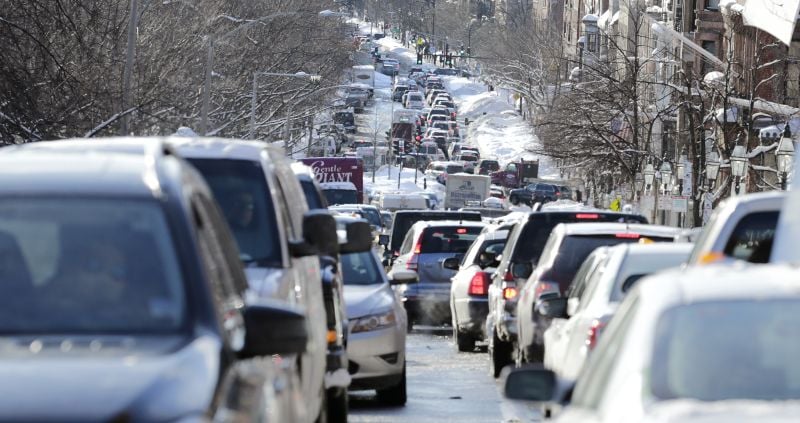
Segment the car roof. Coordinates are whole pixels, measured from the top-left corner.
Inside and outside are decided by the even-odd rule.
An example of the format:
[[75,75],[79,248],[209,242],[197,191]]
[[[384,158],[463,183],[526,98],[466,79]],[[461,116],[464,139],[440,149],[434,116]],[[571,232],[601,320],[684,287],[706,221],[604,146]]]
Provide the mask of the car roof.
[[460,226],[464,226],[481,228],[487,225],[481,221],[457,220],[443,220],[427,221],[423,220],[415,223],[414,226],[420,228],[439,227]]
[[687,258],[692,248],[692,243],[681,243],[659,242],[657,243],[644,244],[628,243],[607,247],[610,255],[619,252],[631,257],[672,254],[685,254]]
[[634,288],[641,290],[641,294],[676,304],[711,301],[730,300],[752,300],[800,298],[800,275],[795,266],[785,265],[762,264],[756,265],[740,262],[690,267],[658,273],[645,278]]
[[122,196],[157,197],[161,195],[165,184],[172,180],[179,180],[178,176],[171,178],[165,177],[170,171],[164,163],[164,158],[177,157],[161,137],[121,137],[117,138],[79,139],[37,142],[0,148],[0,194],[24,195],[33,194],[107,195]]
[[301,162],[292,162],[290,166],[293,172],[299,179],[304,180],[309,180],[314,178],[313,169],[309,166],[308,166]]
[[658,225],[603,222],[595,222],[593,223],[563,223],[558,225],[553,231],[555,234],[558,230],[566,236],[575,235],[601,235],[619,233],[636,233],[644,236],[673,237],[681,230],[678,228]]
[[619,216],[620,218],[629,217],[635,217],[639,218],[644,217],[638,214],[625,213],[594,209],[583,210],[544,210],[532,212],[529,212],[528,216],[529,220],[536,220],[537,217],[546,214],[566,214],[585,213],[594,214],[592,213],[602,214],[608,216]]
[[238,140],[219,138],[172,137],[167,140],[170,146],[176,149],[181,156],[189,158],[219,158],[243,160],[259,160],[265,152],[277,153],[278,157],[283,157],[283,150],[277,147],[262,142]]

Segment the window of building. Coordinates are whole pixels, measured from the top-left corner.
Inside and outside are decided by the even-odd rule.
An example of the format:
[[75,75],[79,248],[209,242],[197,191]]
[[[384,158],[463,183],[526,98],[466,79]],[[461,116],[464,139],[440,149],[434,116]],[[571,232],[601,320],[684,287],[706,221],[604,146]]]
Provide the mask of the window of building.
[[[715,41],[704,40],[701,45],[703,49],[707,51],[717,57],[717,46]],[[714,70],[712,65],[706,60],[703,60],[702,71],[703,76],[710,71]]]
[[705,9],[708,10],[719,10],[719,0],[706,0],[705,5]]

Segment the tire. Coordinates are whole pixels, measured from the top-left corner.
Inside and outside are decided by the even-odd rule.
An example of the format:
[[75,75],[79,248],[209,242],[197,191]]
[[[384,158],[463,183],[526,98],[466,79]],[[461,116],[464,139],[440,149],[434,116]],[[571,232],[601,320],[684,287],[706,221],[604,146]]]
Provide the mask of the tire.
[[499,376],[503,368],[513,363],[512,358],[512,344],[508,342],[500,340],[497,336],[496,331],[493,330],[492,337],[492,348],[489,349],[491,364],[491,373],[496,378]]
[[455,326],[453,329],[455,343],[459,352],[472,352],[475,348],[475,339],[470,335],[459,332]]
[[331,388],[326,390],[327,419],[329,423],[347,423],[348,419],[348,397],[346,388]]
[[510,199],[511,204],[517,206],[515,205],[519,205],[519,201],[518,197],[514,196],[511,196]]
[[404,363],[401,380],[398,384],[392,387],[376,391],[378,400],[386,405],[397,406],[404,406],[407,401],[406,365]]
[[328,412],[327,397],[326,392],[324,386],[321,389],[320,395],[322,399],[322,404],[321,402],[319,413],[316,419],[315,418],[315,423],[328,423]]

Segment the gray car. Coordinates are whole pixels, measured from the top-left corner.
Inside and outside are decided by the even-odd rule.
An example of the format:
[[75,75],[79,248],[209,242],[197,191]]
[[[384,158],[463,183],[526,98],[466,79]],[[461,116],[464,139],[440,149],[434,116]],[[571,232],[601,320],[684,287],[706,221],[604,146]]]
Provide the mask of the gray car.
[[392,267],[392,271],[413,270],[419,274],[419,284],[399,286],[409,319],[409,330],[414,322],[422,322],[436,324],[449,323],[451,319],[450,312],[450,282],[456,271],[442,267],[444,259],[463,256],[484,227],[483,222],[451,221],[422,221],[414,224],[407,234]]

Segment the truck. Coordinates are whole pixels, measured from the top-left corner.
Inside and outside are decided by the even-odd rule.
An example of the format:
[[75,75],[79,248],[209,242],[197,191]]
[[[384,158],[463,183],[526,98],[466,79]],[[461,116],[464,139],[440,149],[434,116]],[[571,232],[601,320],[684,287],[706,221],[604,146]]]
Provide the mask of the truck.
[[307,157],[299,160],[304,164],[311,167],[314,171],[315,177],[320,184],[336,182],[350,182],[355,186],[356,192],[356,200],[359,204],[364,202],[364,165],[362,159],[355,157]]
[[490,174],[491,178],[492,184],[499,185],[506,188],[519,188],[534,182],[538,178],[539,160],[523,160],[508,163],[503,169]]
[[374,93],[374,87],[375,83],[374,76],[375,70],[373,66],[369,65],[357,65],[352,67],[353,77],[353,82],[361,84],[368,86],[369,98],[373,97]]
[[482,202],[490,197],[491,178],[485,175],[476,175],[464,173],[456,173],[448,175],[445,188],[445,201],[444,208],[449,209],[459,209],[465,207],[469,204],[478,203]]

